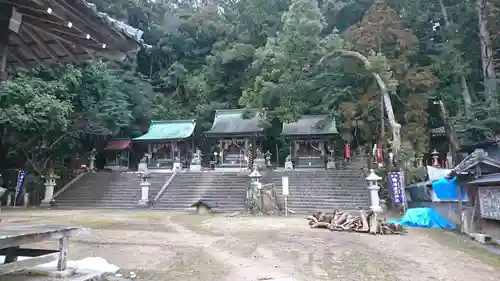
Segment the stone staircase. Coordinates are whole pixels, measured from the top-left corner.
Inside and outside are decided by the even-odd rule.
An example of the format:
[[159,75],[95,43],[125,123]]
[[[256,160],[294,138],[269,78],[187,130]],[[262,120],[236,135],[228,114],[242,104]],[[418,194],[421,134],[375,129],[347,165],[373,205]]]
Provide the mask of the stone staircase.
[[[138,202],[141,196],[140,179],[138,175],[133,173],[111,172],[98,172],[96,173],[89,173],[85,175],[55,199],[56,203],[59,207],[66,208],[135,208],[139,207]],[[151,174],[151,181],[152,183],[149,194],[151,200],[156,195],[170,175],[166,174]]]
[[297,160],[296,167],[299,168],[318,168],[320,169],[325,167],[324,161],[320,158],[322,157],[316,156],[318,157],[298,157]]
[[300,214],[308,214],[319,211],[332,212],[333,209],[350,210],[367,209],[369,206],[369,193],[363,172],[359,169],[327,170],[304,169],[289,172],[281,171],[272,171],[267,173],[262,179],[263,183],[275,183],[277,194],[282,195],[282,176],[288,176],[289,180],[289,185],[288,208]]
[[154,205],[155,209],[173,210],[178,211],[187,209],[192,204],[201,199],[209,201],[215,206],[215,210],[221,212],[245,212],[245,204],[246,192],[249,182],[249,178],[247,173],[231,172],[189,172],[187,173],[178,173],[162,195]]
[[231,168],[245,167],[247,164],[246,165],[245,155],[241,154],[227,154],[224,159],[224,163],[220,165],[220,167]]

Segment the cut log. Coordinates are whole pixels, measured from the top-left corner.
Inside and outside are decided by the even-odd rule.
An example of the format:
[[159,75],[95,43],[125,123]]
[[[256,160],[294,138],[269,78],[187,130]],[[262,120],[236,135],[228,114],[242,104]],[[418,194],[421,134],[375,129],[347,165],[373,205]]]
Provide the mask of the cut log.
[[378,214],[373,212],[361,211],[357,214],[349,214],[335,209],[332,215],[319,212],[310,216],[306,217],[311,228],[325,228],[334,231],[353,231],[366,233],[387,235],[392,234],[402,234],[406,232],[402,226],[396,224],[384,222],[385,221],[380,220]]

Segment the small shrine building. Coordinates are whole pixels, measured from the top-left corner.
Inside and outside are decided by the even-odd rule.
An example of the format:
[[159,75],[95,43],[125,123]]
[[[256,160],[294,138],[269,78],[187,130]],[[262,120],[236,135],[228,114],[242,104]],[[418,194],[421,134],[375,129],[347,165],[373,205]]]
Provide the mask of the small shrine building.
[[194,151],[193,135],[196,125],[196,120],[166,120],[164,121],[151,121],[148,132],[142,136],[133,139],[134,142],[140,144],[147,144],[148,156],[148,166],[152,168],[169,169],[180,169],[187,166],[190,161],[190,151]]
[[[205,137],[210,138],[217,139],[217,146],[214,152],[214,157],[217,167],[223,167],[242,168],[248,165],[247,161],[249,153],[256,156],[256,158],[261,156],[261,142],[264,136],[264,129],[259,126],[261,122],[265,117],[261,110],[255,109],[250,110],[236,109],[227,109],[223,110],[216,110],[214,121],[210,130],[205,132]],[[249,116],[244,116],[245,112],[248,112]]]
[[131,139],[127,138],[121,138],[119,139],[113,139],[108,142],[106,146],[103,150],[105,161],[104,168],[113,171],[127,171],[130,166],[130,160],[132,147],[132,143]]
[[328,141],[333,136],[338,135],[334,117],[327,115],[304,115],[295,122],[291,123],[283,123],[281,136],[288,140],[290,145],[291,159],[296,168],[324,168],[329,159],[333,161],[334,150],[328,145]]

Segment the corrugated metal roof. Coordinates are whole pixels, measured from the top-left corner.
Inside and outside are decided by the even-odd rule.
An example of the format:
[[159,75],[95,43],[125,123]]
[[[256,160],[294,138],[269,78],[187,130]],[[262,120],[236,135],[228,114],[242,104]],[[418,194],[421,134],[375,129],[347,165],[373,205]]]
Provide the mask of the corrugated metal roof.
[[108,151],[117,150],[123,150],[129,147],[131,143],[131,140],[129,139],[113,139],[108,142],[106,147],[103,149]]
[[168,120],[164,121],[152,121],[148,131],[145,135],[132,139],[135,141],[142,141],[165,140],[177,140],[184,139],[189,137],[193,134],[196,124],[196,120]]
[[303,136],[307,135],[311,136],[316,135],[329,135],[338,134],[335,122],[335,118],[333,116],[323,115],[305,115],[295,122],[291,123],[283,123],[283,127],[281,135],[286,136]]
[[216,110],[214,121],[211,129],[204,133],[208,136],[215,135],[222,136],[226,135],[230,136],[239,135],[251,135],[261,133],[264,129],[258,126],[262,118],[260,114],[260,110],[255,109],[249,110],[253,117],[248,119],[243,118],[244,109],[230,109],[228,110]]

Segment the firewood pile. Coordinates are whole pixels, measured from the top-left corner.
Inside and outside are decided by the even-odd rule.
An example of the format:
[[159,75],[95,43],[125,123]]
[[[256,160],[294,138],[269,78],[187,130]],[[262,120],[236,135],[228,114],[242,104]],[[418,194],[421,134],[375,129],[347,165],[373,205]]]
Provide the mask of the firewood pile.
[[376,213],[369,211],[360,211],[359,214],[343,212],[336,209],[332,214],[327,214],[319,212],[305,218],[309,221],[310,228],[324,228],[333,231],[349,231],[374,234],[381,234],[385,235],[394,234],[401,234],[406,233],[405,229],[400,225],[389,223],[379,219]]

